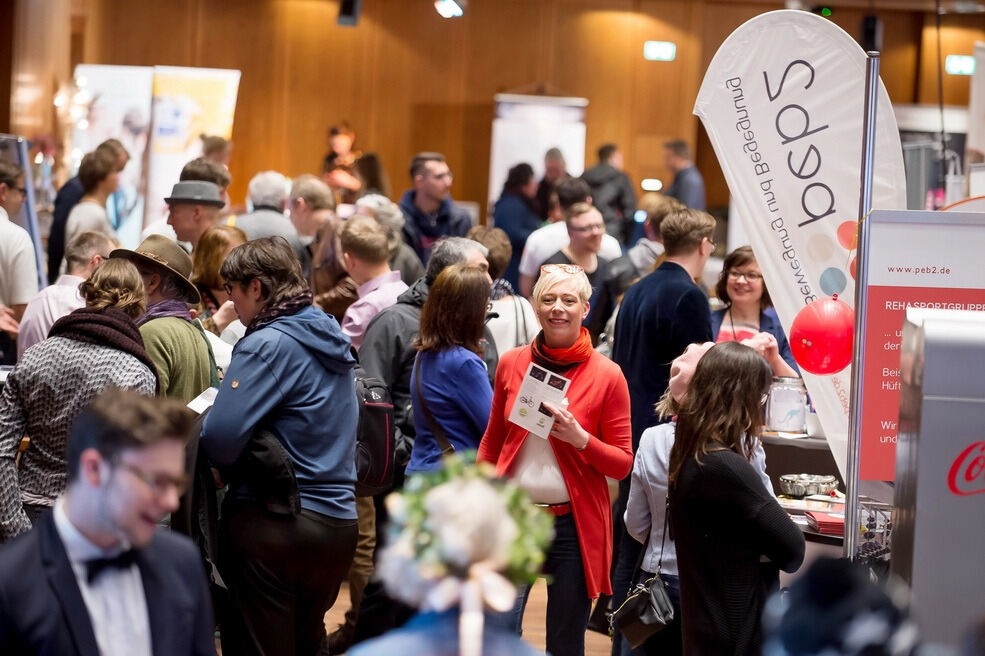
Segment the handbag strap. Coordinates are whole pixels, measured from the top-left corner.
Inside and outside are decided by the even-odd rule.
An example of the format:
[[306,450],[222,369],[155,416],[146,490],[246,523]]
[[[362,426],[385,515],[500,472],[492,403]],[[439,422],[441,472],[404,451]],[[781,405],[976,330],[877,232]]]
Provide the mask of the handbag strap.
[[658,560],[658,564],[656,574],[659,575],[662,565],[662,560],[664,553],[665,544],[668,527],[668,522],[670,521],[669,514],[669,489],[668,487],[665,503],[664,525],[662,535],[660,556]]
[[[658,561],[657,570],[655,574],[659,575],[662,565],[662,561],[665,545],[667,529],[667,523],[669,520],[669,489],[665,503],[665,509],[664,526],[661,543],[660,555]],[[648,531],[647,538],[642,547],[634,567],[631,588],[634,585],[640,571],[642,571],[642,563],[648,548],[650,536]]]
[[420,365],[423,352],[419,352],[415,359],[414,372],[416,392],[418,397],[420,406],[430,429],[437,442],[443,456],[448,455],[455,452],[454,446],[450,444],[444,431],[435,419],[427,405],[422,391],[421,384]]

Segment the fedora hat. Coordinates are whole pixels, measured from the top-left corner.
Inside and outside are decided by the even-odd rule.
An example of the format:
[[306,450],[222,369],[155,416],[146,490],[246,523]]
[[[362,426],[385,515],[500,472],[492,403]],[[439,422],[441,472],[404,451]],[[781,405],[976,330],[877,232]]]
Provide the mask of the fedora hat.
[[176,183],[173,187],[171,195],[164,199],[167,204],[186,203],[208,205],[222,207],[226,204],[222,198],[220,189],[216,184],[206,181],[188,180]]
[[200,292],[190,280],[193,266],[191,257],[174,241],[163,235],[149,235],[135,250],[125,249],[115,249],[110,254],[110,258],[120,258],[129,260],[136,265],[143,265],[148,268],[152,268],[160,273],[173,275],[178,282],[184,293],[184,300],[195,305],[201,302]]

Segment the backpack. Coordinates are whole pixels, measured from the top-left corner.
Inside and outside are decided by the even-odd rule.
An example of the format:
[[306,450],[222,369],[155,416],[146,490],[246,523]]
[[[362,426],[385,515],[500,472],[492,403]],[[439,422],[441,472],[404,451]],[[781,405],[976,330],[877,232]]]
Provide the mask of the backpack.
[[395,453],[396,449],[395,438],[394,407],[387,387],[381,379],[367,375],[361,367],[355,369],[355,387],[359,410],[356,434],[356,459],[357,477],[355,489],[356,495],[362,497],[371,496],[388,491],[392,486],[396,462]]

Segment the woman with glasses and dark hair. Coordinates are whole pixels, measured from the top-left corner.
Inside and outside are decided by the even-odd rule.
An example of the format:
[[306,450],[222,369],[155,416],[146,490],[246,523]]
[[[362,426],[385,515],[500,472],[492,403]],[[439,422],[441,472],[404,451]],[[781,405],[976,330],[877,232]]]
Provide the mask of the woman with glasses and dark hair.
[[[588,330],[581,325],[590,310],[591,284],[580,266],[569,264],[542,265],[541,274],[533,290],[534,307],[542,328],[532,344],[509,351],[501,357],[497,371],[489,423],[479,448],[478,460],[495,464],[498,475],[508,477],[529,494],[532,500],[554,516],[554,538],[543,569],[549,576],[545,646],[550,654],[583,655],[591,601],[601,594],[611,594],[612,522],[610,498],[606,478],[623,479],[630,471],[632,463],[629,391],[620,367],[594,350]],[[508,420],[515,403],[524,403],[520,389],[529,372],[546,377],[549,385],[567,380],[563,403],[542,403],[554,421],[545,439]],[[530,587],[523,588],[509,620],[518,632],[522,632],[522,617]]]
[[790,350],[790,345],[774,309],[759,266],[750,246],[741,246],[727,255],[715,289],[717,296],[727,307],[711,314],[712,333],[716,342],[737,341],[753,337],[758,333],[767,333],[774,338],[779,357],[774,357],[769,363],[775,375],[783,377],[800,377],[799,370]]
[[778,586],[778,571],[795,572],[803,561],[805,546],[803,534],[764,486],[761,475],[750,462],[758,444],[762,423],[762,404],[772,381],[772,371],[761,355],[751,348],[733,341],[714,345],[698,362],[678,414],[674,440],[669,459],[669,527],[676,548],[684,653],[731,654],[760,654],[763,640],[761,618],[766,599]]
[[[213,463],[235,473],[223,502],[219,531],[220,571],[231,596],[222,625],[223,652],[233,654],[316,653],[324,635],[324,614],[333,604],[351,563],[357,540],[355,497],[355,436],[358,413],[349,340],[332,317],[312,305],[312,295],[293,250],[283,237],[264,237],[233,248],[219,270],[246,333],[233,349],[232,359],[201,433],[201,446]],[[287,492],[274,508],[269,501],[270,487],[278,481],[286,483]],[[262,465],[245,469],[243,454],[259,459]],[[266,453],[257,454],[257,443],[265,445]],[[281,477],[272,481],[271,470]]]
[[481,269],[463,264],[455,264],[443,269],[431,286],[421,314],[420,330],[415,343],[417,351],[410,387],[416,436],[407,469],[407,474],[438,469],[441,465],[441,457],[450,447],[457,451],[468,451],[476,449],[488,422],[492,392],[480,345],[484,332],[484,322],[490,294],[489,276]]

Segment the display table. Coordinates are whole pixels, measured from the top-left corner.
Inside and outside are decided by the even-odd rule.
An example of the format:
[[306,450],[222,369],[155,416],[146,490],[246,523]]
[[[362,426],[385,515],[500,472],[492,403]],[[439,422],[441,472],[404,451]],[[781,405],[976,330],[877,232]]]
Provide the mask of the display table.
[[844,490],[844,482],[824,437],[810,436],[794,438],[783,437],[776,433],[764,431],[761,436],[766,457],[766,470],[769,475],[775,491],[779,492],[779,477],[786,474],[808,474],[833,475],[837,477],[840,489]]

